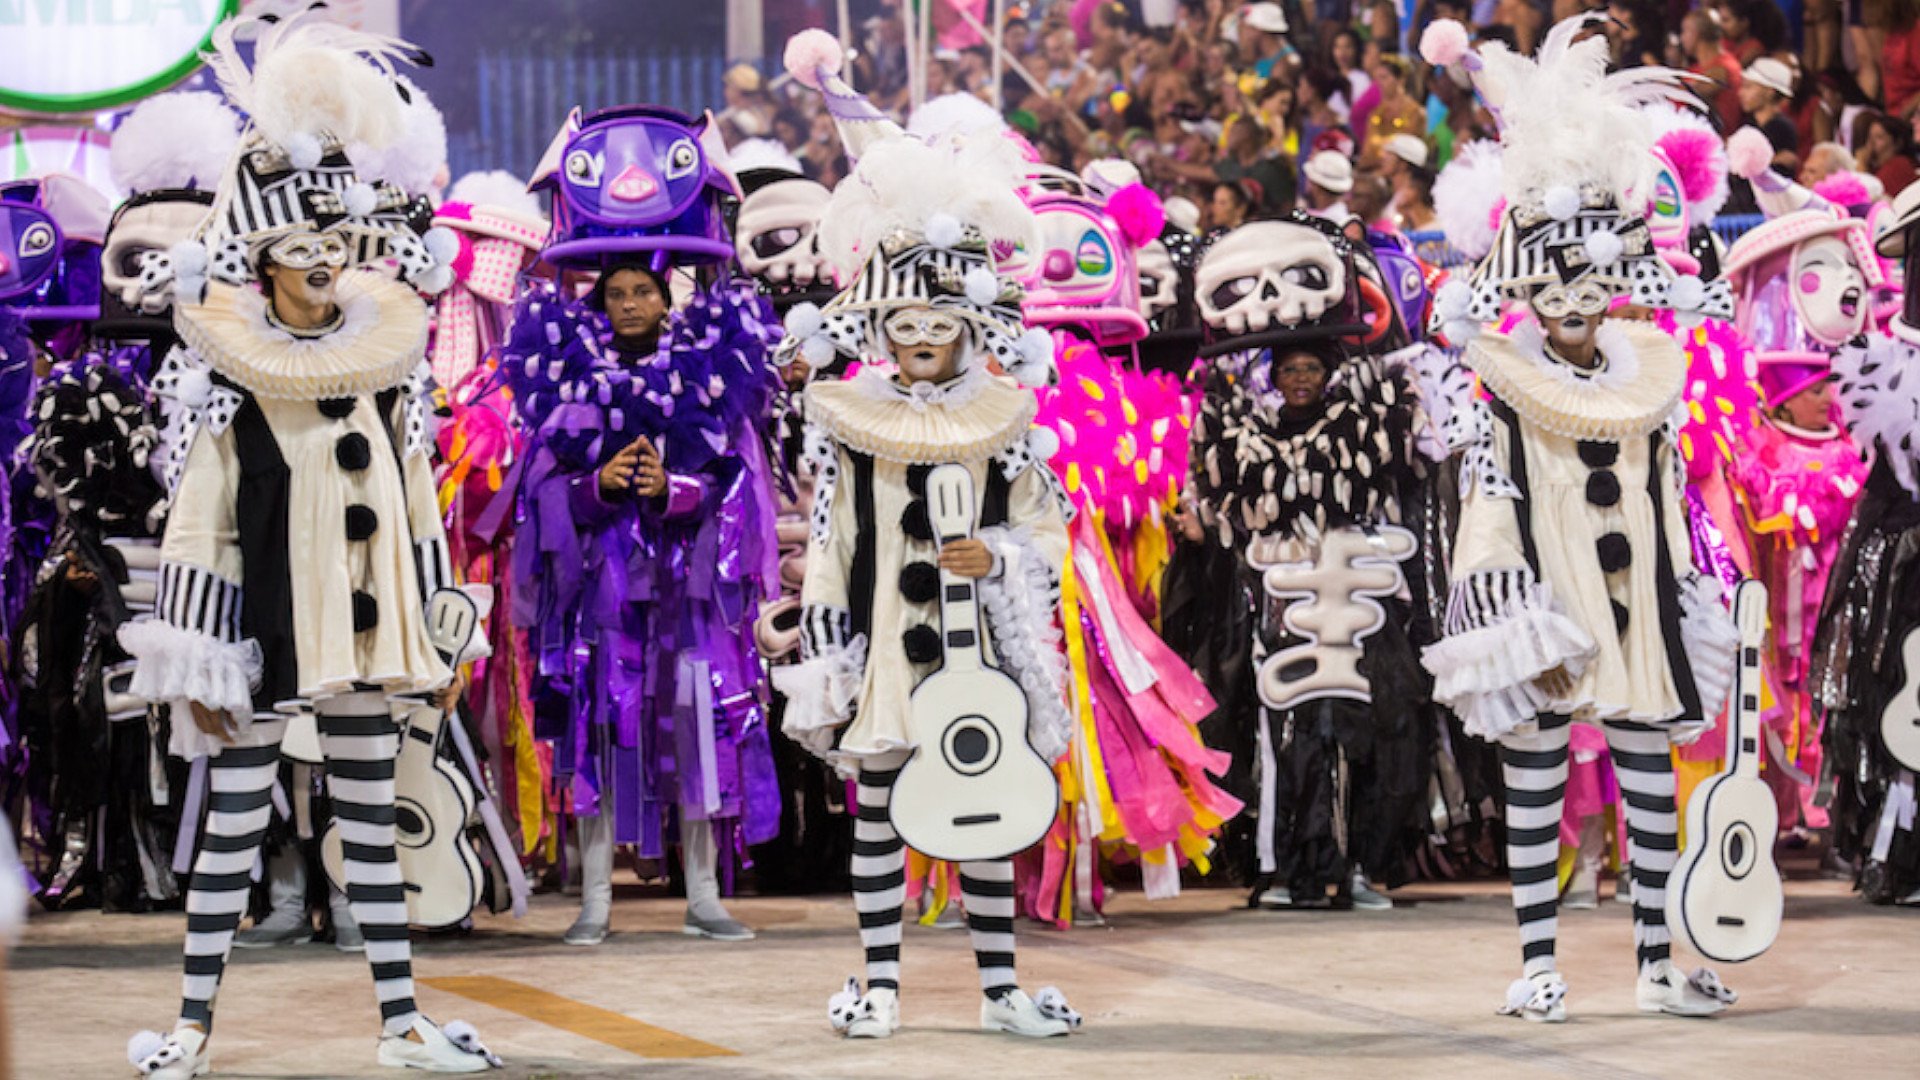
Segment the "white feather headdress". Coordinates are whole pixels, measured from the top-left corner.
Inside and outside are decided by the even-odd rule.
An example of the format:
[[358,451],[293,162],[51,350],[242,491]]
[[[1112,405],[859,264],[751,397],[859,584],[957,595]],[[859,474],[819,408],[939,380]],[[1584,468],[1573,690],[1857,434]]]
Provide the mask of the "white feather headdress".
[[1502,192],[1514,206],[1539,205],[1548,190],[1559,187],[1604,191],[1624,208],[1643,202],[1651,177],[1654,132],[1643,107],[1656,102],[1698,103],[1686,87],[1687,74],[1665,67],[1642,67],[1608,73],[1609,48],[1604,36],[1579,36],[1605,20],[1603,15],[1589,14],[1563,20],[1549,31],[1534,58],[1523,57],[1497,41],[1479,46],[1479,65],[1468,65],[1481,96],[1497,115],[1503,149]]
[[[325,19],[320,13],[311,10],[282,19],[270,16],[236,18],[220,24],[211,37],[208,63],[228,101],[247,114],[253,129],[273,145],[290,149],[308,139],[331,140],[381,152],[406,134],[405,90],[397,88],[395,65],[418,63],[427,58],[417,47],[399,39],[360,31]],[[239,40],[254,38],[253,62],[249,66],[239,53]]]
[[1435,180],[1432,193],[1435,210],[1447,241],[1473,262],[1483,258],[1492,248],[1498,224],[1498,212],[1502,202],[1502,149],[1496,141],[1475,140],[1460,148]]
[[133,110],[114,132],[110,152],[110,166],[115,182],[131,193],[170,189],[196,188],[211,191],[221,181],[239,137],[240,119],[216,94],[208,92],[177,92],[152,97]]

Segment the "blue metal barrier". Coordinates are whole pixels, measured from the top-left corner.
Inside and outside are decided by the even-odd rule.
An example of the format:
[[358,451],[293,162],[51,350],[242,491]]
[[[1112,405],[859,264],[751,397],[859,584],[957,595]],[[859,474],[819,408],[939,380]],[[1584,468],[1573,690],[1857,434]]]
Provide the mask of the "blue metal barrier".
[[449,139],[449,164],[454,177],[479,169],[504,169],[522,176],[530,173],[574,106],[586,111],[626,104],[664,105],[696,116],[704,110],[721,106],[726,61],[722,51],[552,56],[508,49],[483,52],[476,57],[478,123],[476,131],[456,133]]

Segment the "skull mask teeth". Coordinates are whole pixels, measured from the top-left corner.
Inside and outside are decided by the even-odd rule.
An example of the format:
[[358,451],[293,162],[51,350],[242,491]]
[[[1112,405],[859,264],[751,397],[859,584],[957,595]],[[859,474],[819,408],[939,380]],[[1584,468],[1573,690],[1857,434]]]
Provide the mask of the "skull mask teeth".
[[1349,284],[1345,264],[1326,235],[1311,226],[1288,222],[1258,222],[1233,230],[1213,245],[1202,261],[1196,275],[1196,293],[1203,316],[1209,326],[1235,336],[1294,326],[1318,320],[1346,296]]

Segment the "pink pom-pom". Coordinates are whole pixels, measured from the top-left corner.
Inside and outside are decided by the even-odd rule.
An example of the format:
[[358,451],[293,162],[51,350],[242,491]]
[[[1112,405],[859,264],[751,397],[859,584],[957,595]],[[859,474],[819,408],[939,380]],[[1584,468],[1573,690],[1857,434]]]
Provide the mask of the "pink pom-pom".
[[1874,198],[1860,174],[1850,171],[1840,171],[1830,175],[1815,185],[1813,189],[1815,193],[1834,205],[1844,208],[1859,206],[1873,202]]
[[1120,188],[1109,197],[1106,208],[1133,247],[1142,247],[1159,238],[1165,226],[1165,210],[1161,199],[1144,185],[1136,182]]
[[1443,19],[1432,22],[1421,35],[1419,49],[1420,55],[1431,64],[1444,67],[1456,64],[1464,57],[1470,45],[1470,37],[1465,26],[1455,20]]
[[818,90],[823,76],[838,76],[843,66],[844,54],[838,41],[833,35],[821,29],[815,28],[802,31],[791,38],[787,44],[783,59],[785,69],[795,80],[808,87]]
[[1724,144],[1713,132],[1691,128],[1682,128],[1669,133],[1659,140],[1660,146],[1674,166],[1685,198],[1691,203],[1707,199],[1722,184],[1725,170]]
[[1774,156],[1773,144],[1758,130],[1751,127],[1742,127],[1727,140],[1727,147],[1730,170],[1736,175],[1748,179],[1752,179],[1768,169]]

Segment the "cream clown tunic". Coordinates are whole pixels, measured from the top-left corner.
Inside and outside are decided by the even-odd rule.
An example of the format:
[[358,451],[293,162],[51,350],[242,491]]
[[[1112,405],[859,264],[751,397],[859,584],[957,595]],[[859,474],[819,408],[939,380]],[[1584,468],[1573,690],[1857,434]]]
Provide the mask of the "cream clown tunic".
[[[133,692],[151,701],[193,702],[234,715],[247,745],[252,714],[284,713],[362,685],[401,695],[438,689],[452,679],[425,632],[425,598],[452,581],[428,453],[432,442],[416,376],[426,346],[427,310],[410,289],[371,272],[349,272],[338,285],[339,323],[317,334],[300,334],[275,324],[264,297],[253,290],[214,285],[203,305],[181,307],[176,318],[185,347],[170,358],[155,387],[171,404],[167,468],[174,498],[162,547],[162,582],[155,620],[131,626],[121,637],[138,662]],[[209,750],[191,724],[174,724],[176,751],[188,757]]]
[[945,384],[907,388],[871,366],[849,381],[815,383],[806,390],[807,458],[816,482],[801,624],[802,663],[776,672],[776,682],[791,701],[782,727],[790,736],[847,771],[862,757],[907,748],[908,699],[919,682],[938,667],[937,546],[925,524],[924,476],[935,464],[959,463],[973,474],[980,519],[976,534],[994,552],[995,568],[979,587],[991,652],[1028,694],[1032,745],[1051,762],[1064,749],[1069,721],[1055,610],[1067,545],[1064,495],[1050,469],[1028,446],[1036,404],[1033,393],[977,367]]
[[1495,740],[1545,713],[1596,723],[1610,719],[1678,726],[1672,734],[1682,741],[1717,716],[1731,681],[1736,636],[1720,600],[1718,583],[1694,570],[1669,421],[1683,389],[1686,360],[1676,342],[1651,324],[1611,321],[1599,331],[1600,366],[1587,373],[1548,356],[1537,325],[1525,322],[1510,335],[1484,333],[1465,356],[1494,398],[1484,418],[1485,439],[1468,454],[1469,488],[1463,500],[1444,638],[1424,652],[1423,662],[1436,677],[1435,697],[1458,712],[1469,733]]

